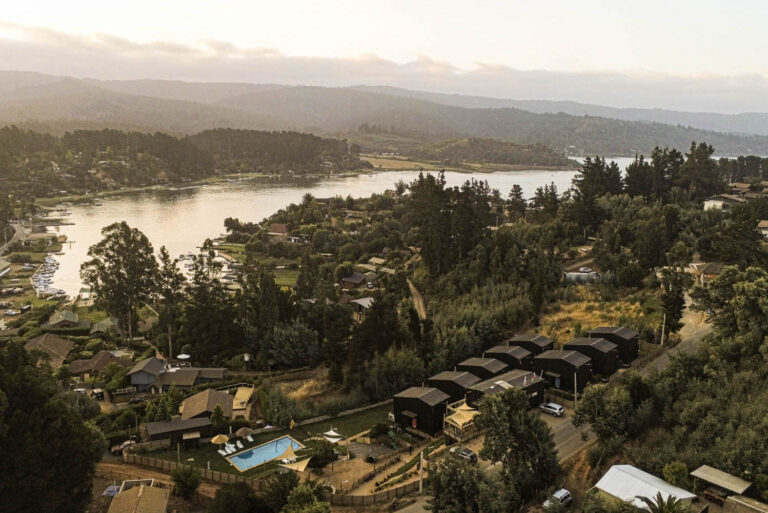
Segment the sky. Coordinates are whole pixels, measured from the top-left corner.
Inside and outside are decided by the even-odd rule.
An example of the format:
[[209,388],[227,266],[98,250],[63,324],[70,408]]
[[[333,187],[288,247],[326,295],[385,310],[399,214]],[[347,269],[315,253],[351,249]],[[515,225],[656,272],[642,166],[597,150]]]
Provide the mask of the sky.
[[768,6],[758,1],[557,0],[389,1],[305,0],[221,0],[215,1],[137,0],[127,3],[84,0],[8,2],[0,12],[0,68],[109,79],[165,78],[189,80],[295,83],[336,86],[357,84],[392,85],[437,91],[505,97],[581,101],[616,106],[659,107],[727,112],[762,110],[768,88],[768,35],[763,25]]

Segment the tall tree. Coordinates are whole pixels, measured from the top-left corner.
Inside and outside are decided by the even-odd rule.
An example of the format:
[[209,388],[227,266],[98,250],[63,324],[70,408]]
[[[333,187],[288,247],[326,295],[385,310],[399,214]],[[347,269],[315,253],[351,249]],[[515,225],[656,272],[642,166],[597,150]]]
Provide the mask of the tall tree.
[[508,195],[507,206],[508,211],[511,218],[516,219],[524,216],[527,206],[523,193],[522,187],[518,184],[514,184]]
[[133,337],[133,328],[136,322],[136,312],[140,305],[149,300],[154,291],[157,272],[157,262],[153,254],[153,248],[146,236],[141,231],[130,227],[125,221],[106,226],[102,231],[104,238],[98,243],[90,247],[88,253],[90,259],[81,265],[81,277],[91,288],[95,296],[95,305],[121,320],[121,325],[127,329],[129,338]]
[[178,331],[182,310],[186,280],[178,269],[178,260],[171,258],[165,246],[160,248],[160,263],[157,282],[158,308],[159,319],[158,324],[167,331],[169,349],[168,354],[169,358],[173,358],[173,334]]
[[4,463],[3,476],[0,480],[0,495],[3,499],[1,510],[11,513],[41,512],[62,513],[78,513],[85,510],[91,498],[91,490],[96,463],[106,448],[106,443],[99,431],[85,423],[78,412],[57,396],[57,385],[51,374],[49,367],[36,365],[36,358],[25,351],[21,343],[11,343],[0,350],[0,457]]
[[502,475],[507,486],[515,491],[523,501],[532,498],[537,491],[550,485],[561,471],[551,431],[541,417],[531,409],[528,395],[520,389],[513,388],[501,394],[487,396],[481,401],[476,422],[479,428],[485,431],[485,439],[480,456],[494,463],[500,462],[502,466]]

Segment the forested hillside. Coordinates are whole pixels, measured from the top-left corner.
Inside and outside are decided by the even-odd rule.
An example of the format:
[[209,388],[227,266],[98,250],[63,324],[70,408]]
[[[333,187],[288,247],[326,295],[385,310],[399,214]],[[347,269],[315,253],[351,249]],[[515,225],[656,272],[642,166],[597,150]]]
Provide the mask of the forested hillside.
[[56,133],[80,127],[115,128],[152,132],[159,131],[175,134],[188,134],[215,128],[310,131],[319,134],[351,131],[366,123],[386,127],[394,133],[419,135],[420,143],[459,138],[494,138],[528,144],[543,144],[558,151],[567,151],[572,154],[632,155],[639,152],[648,153],[656,146],[668,146],[684,151],[692,140],[707,140],[716,146],[721,155],[768,154],[768,137],[719,133],[675,124],[672,118],[648,118],[669,123],[612,119],[610,112],[595,111],[588,114],[530,111],[521,106],[482,99],[470,99],[386,89],[331,88],[246,84],[215,84],[156,81],[102,81],[0,71],[4,83],[0,89],[0,122],[47,128]]
[[365,166],[344,140],[329,139],[293,132],[262,132],[243,130],[213,130],[183,138],[161,133],[124,132],[110,129],[96,130],[77,130],[58,137],[10,126],[0,129],[0,182],[5,190],[42,197],[57,193],[95,191],[155,183],[191,181],[227,172],[259,172],[276,175],[288,169],[297,174],[361,168]]
[[435,142],[426,144],[408,154],[416,158],[441,161],[447,163],[460,163],[464,162],[481,163],[493,163],[515,165],[575,167],[579,164],[541,144],[519,144],[491,139],[467,138]]

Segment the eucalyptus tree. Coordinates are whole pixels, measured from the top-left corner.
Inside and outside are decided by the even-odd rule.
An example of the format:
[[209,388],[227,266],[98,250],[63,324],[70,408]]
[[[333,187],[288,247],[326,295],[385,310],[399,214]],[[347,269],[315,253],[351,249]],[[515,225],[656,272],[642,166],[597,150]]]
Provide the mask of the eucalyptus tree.
[[103,239],[89,248],[88,255],[90,259],[83,263],[80,271],[82,279],[90,286],[95,297],[95,305],[120,320],[122,326],[127,329],[129,339],[133,338],[133,328],[136,322],[136,312],[140,305],[150,300],[156,288],[158,265],[153,253],[153,248],[147,237],[140,230],[130,227],[125,221],[109,225],[102,229]]

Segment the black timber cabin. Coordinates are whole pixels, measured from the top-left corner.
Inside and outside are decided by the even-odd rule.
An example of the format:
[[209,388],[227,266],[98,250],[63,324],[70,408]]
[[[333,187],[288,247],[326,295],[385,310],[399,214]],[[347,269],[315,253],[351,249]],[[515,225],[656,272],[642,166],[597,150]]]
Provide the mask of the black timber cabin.
[[516,369],[533,370],[533,358],[534,354],[530,351],[520,346],[507,346],[501,345],[490,348],[483,353],[483,356],[487,358],[494,358],[505,363],[512,369]]
[[516,335],[507,341],[507,345],[512,346],[519,346],[529,351],[535,355],[538,355],[546,351],[554,349],[553,341],[547,337],[540,335],[522,334],[524,335]]
[[610,376],[619,368],[618,345],[603,338],[594,338],[578,337],[563,345],[563,349],[576,351],[590,358],[593,372],[606,376]]
[[480,400],[485,396],[504,392],[510,388],[518,388],[527,393],[530,399],[531,406],[538,406],[543,400],[543,396],[546,385],[546,381],[533,372],[528,370],[516,369],[487,380],[482,381],[472,386],[467,393],[467,404],[477,409]]
[[597,327],[587,333],[588,338],[603,338],[617,345],[619,358],[627,366],[638,357],[638,348],[639,334],[625,327]]
[[430,387],[436,388],[448,395],[451,402],[455,402],[464,399],[470,387],[481,381],[481,379],[470,372],[462,371],[444,371],[433,376],[426,380],[426,385]]
[[550,350],[534,357],[534,371],[545,379],[553,388],[565,390],[572,393],[575,388],[578,393],[582,392],[591,378],[592,373],[590,358],[576,351],[556,350]]
[[446,406],[450,401],[450,396],[436,388],[430,387],[411,387],[393,396],[395,421],[403,428],[417,430],[433,436],[442,430]]
[[488,379],[498,375],[510,369],[509,366],[503,362],[494,358],[489,358],[473,357],[465,360],[456,366],[456,370],[469,372],[481,379]]

